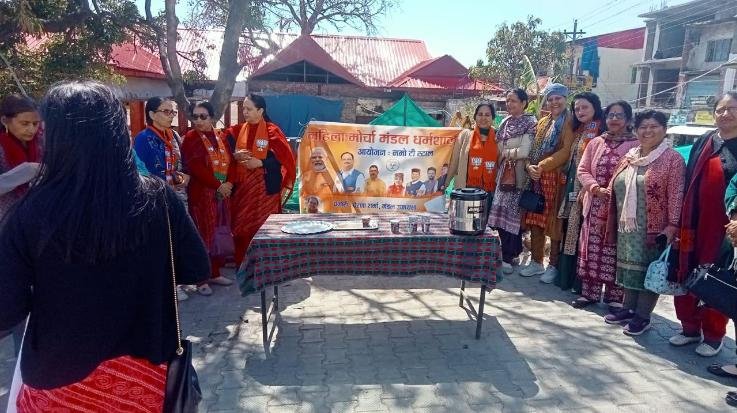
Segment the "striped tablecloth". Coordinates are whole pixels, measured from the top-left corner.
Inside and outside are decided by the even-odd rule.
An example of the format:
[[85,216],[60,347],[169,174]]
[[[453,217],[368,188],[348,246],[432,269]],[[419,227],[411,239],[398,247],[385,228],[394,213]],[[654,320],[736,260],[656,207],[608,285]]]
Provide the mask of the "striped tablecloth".
[[[267,287],[296,279],[318,275],[363,275],[392,276],[443,275],[467,281],[484,283],[492,289],[501,273],[501,246],[499,238],[495,232],[489,229],[483,236],[462,236],[449,234],[447,215],[425,214],[431,217],[431,232],[427,234],[409,234],[408,214],[388,213],[372,215],[372,219],[379,221],[379,230],[338,231],[309,235],[295,235],[282,232],[281,227],[293,221],[360,221],[361,217],[355,214],[337,214],[303,215],[275,214],[270,216],[255,236],[247,252],[246,257],[237,274],[237,280],[243,295],[260,291]],[[401,219],[400,234],[391,234],[389,221],[395,218]]]

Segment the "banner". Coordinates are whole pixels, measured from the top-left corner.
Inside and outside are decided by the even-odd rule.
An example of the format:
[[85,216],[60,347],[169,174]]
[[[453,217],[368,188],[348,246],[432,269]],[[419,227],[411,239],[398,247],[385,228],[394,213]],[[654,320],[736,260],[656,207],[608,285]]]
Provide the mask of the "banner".
[[449,128],[389,126],[318,122],[310,122],[306,128],[299,147],[299,165],[301,172],[300,201],[300,212],[305,213],[332,212],[357,213],[370,213],[400,211],[417,212],[422,211],[443,212],[445,208],[444,192],[449,182],[447,174],[453,147],[461,128]]

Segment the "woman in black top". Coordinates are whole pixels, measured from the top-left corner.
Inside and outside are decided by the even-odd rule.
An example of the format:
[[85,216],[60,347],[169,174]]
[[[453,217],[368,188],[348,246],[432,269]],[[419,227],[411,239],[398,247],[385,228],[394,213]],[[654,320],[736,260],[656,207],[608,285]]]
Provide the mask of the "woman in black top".
[[[138,174],[133,158],[123,105],[106,86],[94,82],[66,82],[51,87],[40,106],[46,129],[46,142],[40,176],[24,199],[8,214],[0,229],[0,330],[10,328],[30,316],[21,355],[21,371],[24,384],[18,398],[18,411],[38,411],[39,406],[57,402],[72,403],[83,398],[96,404],[85,407],[95,411],[161,411],[167,361],[173,356],[176,346],[174,302],[168,247],[167,203],[171,224],[178,284],[197,284],[209,270],[207,256],[202,242],[178,197],[160,179],[143,177]],[[112,378],[119,388],[131,389],[129,394],[145,393],[145,397],[121,396],[121,392],[97,387]]]

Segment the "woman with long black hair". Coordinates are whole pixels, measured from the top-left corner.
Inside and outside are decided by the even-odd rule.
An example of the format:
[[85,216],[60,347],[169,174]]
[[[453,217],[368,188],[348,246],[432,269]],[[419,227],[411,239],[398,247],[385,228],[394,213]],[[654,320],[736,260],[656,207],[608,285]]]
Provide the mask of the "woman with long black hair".
[[[171,231],[178,283],[195,284],[209,273],[209,265],[204,246],[181,201],[163,180],[139,176],[133,157],[124,106],[105,85],[94,82],[67,82],[52,86],[41,103],[40,111],[45,124],[45,143],[39,180],[7,216],[0,233],[0,330],[13,327],[30,315],[21,355],[22,386],[16,404],[19,412],[70,410],[107,411],[160,412],[163,404],[167,362],[175,354],[177,337],[174,309],[174,294],[169,255],[169,227]],[[112,392],[106,385],[112,381],[118,391]]]

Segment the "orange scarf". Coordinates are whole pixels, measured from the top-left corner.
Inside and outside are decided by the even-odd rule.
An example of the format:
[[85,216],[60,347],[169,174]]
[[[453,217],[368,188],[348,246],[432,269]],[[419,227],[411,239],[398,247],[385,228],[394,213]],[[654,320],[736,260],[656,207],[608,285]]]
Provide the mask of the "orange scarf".
[[[247,150],[256,158],[262,160],[266,159],[269,148],[269,141],[267,125],[265,120],[262,118],[258,125],[254,125],[247,123],[242,127],[236,142],[236,151],[243,150]],[[252,142],[248,142],[249,129],[253,127],[257,128],[255,136]]]
[[218,147],[216,151],[210,140],[203,132],[198,132],[212,162],[215,178],[222,183],[226,182],[229,164],[229,159],[226,147],[219,130],[213,128],[213,130]]
[[489,192],[493,192],[496,185],[496,176],[498,168],[497,162],[498,158],[498,151],[495,130],[491,127],[486,142],[482,142],[480,132],[477,126],[472,135],[470,146],[466,186],[471,187],[479,188]]
[[178,170],[180,158],[180,152],[175,140],[172,129],[168,129],[161,131],[155,127],[151,126],[147,127],[154,132],[165,145],[165,171],[167,184],[173,184],[173,179],[174,173]]

